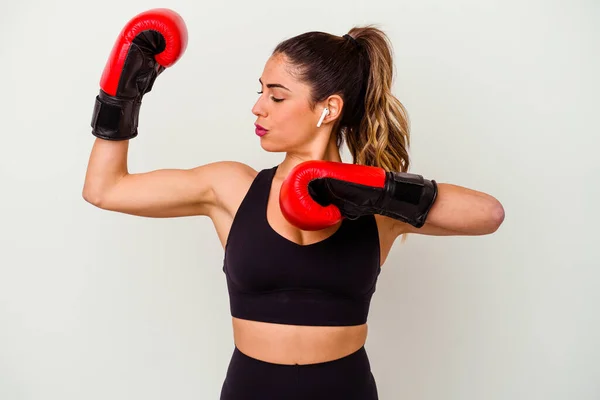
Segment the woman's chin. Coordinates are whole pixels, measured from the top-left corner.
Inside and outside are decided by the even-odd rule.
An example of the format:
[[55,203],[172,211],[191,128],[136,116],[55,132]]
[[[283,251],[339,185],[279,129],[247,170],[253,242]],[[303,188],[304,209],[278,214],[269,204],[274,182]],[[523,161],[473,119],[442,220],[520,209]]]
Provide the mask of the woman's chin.
[[266,135],[260,138],[260,144],[263,149],[264,150],[268,152],[284,152],[286,151],[285,147],[280,144],[274,143],[266,138]]

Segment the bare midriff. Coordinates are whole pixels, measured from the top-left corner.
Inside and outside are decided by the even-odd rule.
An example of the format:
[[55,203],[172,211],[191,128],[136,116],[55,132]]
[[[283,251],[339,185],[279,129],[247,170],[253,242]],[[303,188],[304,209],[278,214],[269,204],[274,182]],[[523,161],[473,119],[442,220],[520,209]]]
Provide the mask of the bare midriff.
[[298,364],[312,364],[335,360],[353,353],[361,348],[366,342],[368,328],[366,324],[351,326],[308,326],[290,325],[269,323],[239,319],[234,317],[232,320],[235,345],[242,353],[256,359],[272,363],[293,365]]

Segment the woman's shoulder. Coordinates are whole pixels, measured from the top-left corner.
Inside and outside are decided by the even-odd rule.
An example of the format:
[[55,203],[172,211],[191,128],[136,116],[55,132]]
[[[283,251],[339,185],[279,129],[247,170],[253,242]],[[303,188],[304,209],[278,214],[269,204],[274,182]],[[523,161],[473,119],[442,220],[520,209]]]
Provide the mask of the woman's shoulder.
[[215,161],[191,169],[192,175],[194,180],[210,186],[214,189],[220,186],[229,185],[236,181],[242,181],[254,179],[258,173],[257,171],[248,165],[237,161]]
[[213,189],[220,191],[226,191],[233,186],[245,186],[254,180],[258,173],[254,168],[244,163],[237,161],[217,161],[207,165],[210,170],[210,179]]
[[212,163],[213,167],[214,174],[216,178],[221,178],[226,180],[230,178],[240,177],[245,178],[249,177],[253,178],[259,173],[255,169],[248,165],[244,163],[237,161],[232,161],[228,160],[226,161],[220,161]]

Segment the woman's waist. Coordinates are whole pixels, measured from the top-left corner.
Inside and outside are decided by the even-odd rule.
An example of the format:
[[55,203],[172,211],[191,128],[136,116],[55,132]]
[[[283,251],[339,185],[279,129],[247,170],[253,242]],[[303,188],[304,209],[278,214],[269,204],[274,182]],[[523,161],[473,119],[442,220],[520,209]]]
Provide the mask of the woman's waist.
[[310,364],[331,361],[341,358],[353,353],[362,347],[366,341],[368,330],[367,324],[348,326],[305,326],[270,323],[241,319],[233,317],[233,323],[234,339],[236,347],[245,354],[255,359],[278,364]]

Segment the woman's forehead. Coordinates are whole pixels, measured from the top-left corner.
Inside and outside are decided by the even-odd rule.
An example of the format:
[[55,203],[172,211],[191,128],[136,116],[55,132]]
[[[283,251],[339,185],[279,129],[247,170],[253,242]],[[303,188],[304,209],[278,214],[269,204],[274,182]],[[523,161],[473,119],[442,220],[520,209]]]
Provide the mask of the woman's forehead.
[[269,84],[279,84],[288,88],[294,92],[294,88],[299,89],[306,85],[298,80],[295,76],[294,69],[296,68],[282,55],[273,55],[267,60],[261,79],[262,83],[266,85]]

